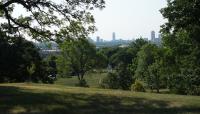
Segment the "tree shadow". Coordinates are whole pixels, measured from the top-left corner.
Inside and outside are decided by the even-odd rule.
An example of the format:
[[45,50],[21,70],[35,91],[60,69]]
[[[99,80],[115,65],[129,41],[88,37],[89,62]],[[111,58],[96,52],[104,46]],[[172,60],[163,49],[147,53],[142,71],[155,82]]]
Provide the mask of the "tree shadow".
[[87,94],[60,93],[49,93],[51,92],[38,93],[30,91],[26,91],[22,89],[15,87],[3,86],[2,88],[0,85],[0,114],[10,114],[14,113],[21,114],[56,114],[54,113],[61,114],[189,114],[200,114],[200,108],[188,107],[171,107],[170,102],[164,101],[152,100],[141,98],[125,97],[107,96],[99,94],[95,94],[91,95]]

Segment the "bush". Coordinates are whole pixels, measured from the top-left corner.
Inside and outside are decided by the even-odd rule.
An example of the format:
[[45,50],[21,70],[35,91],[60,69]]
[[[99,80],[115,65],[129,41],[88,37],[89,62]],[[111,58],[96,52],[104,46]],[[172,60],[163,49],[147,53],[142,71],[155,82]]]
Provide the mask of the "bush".
[[134,84],[131,85],[131,89],[132,91],[141,92],[145,92],[145,89],[143,85],[140,81],[136,80]]
[[177,75],[172,75],[169,88],[171,93],[179,94],[184,95],[200,95],[200,82],[199,84],[200,80],[199,75],[184,75],[181,74]]
[[86,81],[85,79],[81,80],[80,80],[78,84],[75,85],[78,87],[89,87],[89,86]]
[[119,84],[117,76],[115,73],[108,73],[108,75],[104,78],[103,79],[100,83],[100,87],[102,88],[109,89],[118,89],[119,88]]

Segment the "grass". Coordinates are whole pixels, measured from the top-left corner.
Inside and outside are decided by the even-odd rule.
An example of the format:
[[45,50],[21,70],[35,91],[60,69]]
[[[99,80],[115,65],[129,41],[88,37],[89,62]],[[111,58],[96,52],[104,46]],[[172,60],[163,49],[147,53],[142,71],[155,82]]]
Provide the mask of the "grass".
[[0,114],[56,114],[54,113],[61,114],[200,114],[200,96],[190,96],[172,95],[164,94],[144,93],[140,93],[124,91],[116,90],[108,90],[93,88],[88,88],[68,87],[61,85],[30,84],[23,83],[21,84],[0,84]]
[[[85,75],[85,79],[90,87],[94,87],[95,88],[99,87],[99,82],[108,74],[106,73],[89,73]],[[78,82],[78,80],[76,76],[72,76],[74,77],[66,78],[68,77],[60,78],[60,76],[57,80],[56,82],[55,80],[55,84],[60,85],[71,86],[75,86]]]

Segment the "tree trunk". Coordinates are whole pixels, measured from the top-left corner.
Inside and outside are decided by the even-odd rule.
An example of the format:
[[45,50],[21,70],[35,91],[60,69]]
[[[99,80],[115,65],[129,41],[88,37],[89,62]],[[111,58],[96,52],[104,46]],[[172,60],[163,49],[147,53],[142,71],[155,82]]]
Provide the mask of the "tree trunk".
[[155,89],[157,90],[157,93],[159,93],[159,88]]
[[79,81],[81,81],[81,79],[80,75],[77,75]]
[[84,74],[86,73],[81,73],[80,75],[82,81],[84,78]]

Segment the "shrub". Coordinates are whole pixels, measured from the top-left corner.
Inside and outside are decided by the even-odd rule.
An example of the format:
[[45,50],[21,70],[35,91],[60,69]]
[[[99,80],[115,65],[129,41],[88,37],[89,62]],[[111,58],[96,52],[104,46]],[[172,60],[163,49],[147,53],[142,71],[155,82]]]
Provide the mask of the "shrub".
[[89,86],[86,81],[85,79],[81,80],[80,80],[78,84],[75,85],[78,87],[89,87]]
[[117,77],[118,76],[114,73],[108,73],[108,75],[104,78],[103,79],[100,83],[100,87],[107,89],[118,89],[119,87],[119,83]]
[[169,88],[171,93],[179,94],[184,95],[200,95],[200,79],[198,74],[194,74],[197,72],[192,72],[191,74],[190,72],[186,74],[182,74],[172,75],[170,78]]
[[145,92],[145,89],[143,85],[140,81],[136,80],[134,84],[131,85],[131,89],[132,91],[141,92]]

